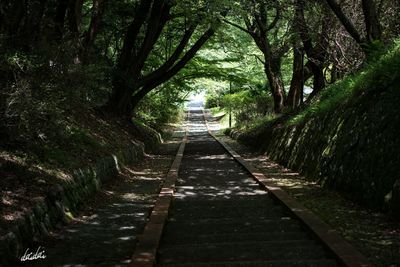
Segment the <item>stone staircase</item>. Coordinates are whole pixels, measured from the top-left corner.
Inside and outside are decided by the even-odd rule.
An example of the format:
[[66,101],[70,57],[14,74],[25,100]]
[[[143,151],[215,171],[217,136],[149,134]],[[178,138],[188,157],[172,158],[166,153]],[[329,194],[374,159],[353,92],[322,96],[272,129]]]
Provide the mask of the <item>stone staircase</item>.
[[186,147],[175,191],[175,197],[171,206],[168,219],[158,251],[157,266],[172,267],[201,267],[205,266],[216,267],[261,266],[266,267],[315,267],[319,266],[324,267],[338,266],[333,258],[313,236],[304,229],[300,221],[294,218],[282,207],[277,204],[251,177],[212,137],[201,131],[202,124],[199,113],[192,113],[189,119],[196,131],[190,131],[189,141]]

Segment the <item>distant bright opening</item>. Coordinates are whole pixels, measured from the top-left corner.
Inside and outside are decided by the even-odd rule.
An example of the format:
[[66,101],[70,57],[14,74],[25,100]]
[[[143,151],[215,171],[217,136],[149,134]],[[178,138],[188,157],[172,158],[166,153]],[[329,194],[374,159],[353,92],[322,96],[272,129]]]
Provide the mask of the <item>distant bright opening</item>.
[[202,107],[204,106],[205,98],[205,93],[203,90],[202,92],[196,93],[191,94],[189,98],[189,102],[187,104],[188,107]]

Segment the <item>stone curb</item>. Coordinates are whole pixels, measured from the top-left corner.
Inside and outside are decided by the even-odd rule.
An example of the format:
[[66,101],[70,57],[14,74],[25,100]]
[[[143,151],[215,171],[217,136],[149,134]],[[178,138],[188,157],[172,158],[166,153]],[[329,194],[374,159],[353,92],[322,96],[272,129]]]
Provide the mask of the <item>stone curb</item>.
[[142,234],[138,238],[138,242],[133,255],[131,258],[131,263],[127,266],[132,267],[152,267],[156,262],[157,252],[165,224],[168,217],[168,213],[175,189],[175,183],[178,177],[179,168],[182,160],[185,147],[188,140],[187,135],[188,131],[186,128],[186,131],[175,158],[172,164],[161,189],[158,198],[146,224]]

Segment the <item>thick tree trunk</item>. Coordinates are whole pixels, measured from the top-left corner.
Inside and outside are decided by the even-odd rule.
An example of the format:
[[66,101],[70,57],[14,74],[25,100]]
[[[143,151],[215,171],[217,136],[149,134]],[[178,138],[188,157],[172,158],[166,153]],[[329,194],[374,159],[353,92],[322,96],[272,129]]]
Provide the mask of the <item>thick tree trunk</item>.
[[264,56],[264,71],[266,75],[274,101],[274,110],[277,114],[281,113],[285,103],[285,95],[284,86],[281,73],[281,53],[272,54],[271,47],[267,38],[267,33],[266,35],[258,36],[254,33],[252,36],[255,42]]
[[121,79],[117,79],[117,76],[113,81],[113,89],[112,94],[106,106],[107,111],[109,111],[123,118],[130,120],[133,108],[132,105],[132,91],[134,91],[134,88],[132,88],[132,85],[127,84],[125,79],[121,77]]
[[[137,12],[147,10],[147,14],[136,13],[137,16],[129,28],[126,36],[125,41],[113,79],[113,91],[109,103],[107,104],[108,108],[112,110],[119,115],[126,117],[130,117],[133,109],[132,100],[132,95],[137,93],[141,88],[139,85],[141,71],[145,63],[155,44],[159,38],[163,28],[168,20],[171,6],[167,4],[164,0],[155,0],[150,9],[147,0],[142,0],[138,7]],[[145,36],[138,53],[135,53],[134,48],[135,43],[128,40],[128,38],[136,38],[136,37],[149,14],[150,16],[147,20],[147,26]],[[139,23],[139,25],[132,25],[135,23]]]
[[134,110],[140,102],[153,88],[149,87],[144,87],[134,95],[131,99],[131,104],[132,110]]
[[293,73],[291,81],[290,89],[288,95],[286,103],[288,103],[285,105],[289,107],[292,109],[296,109],[301,103],[301,97],[303,89],[304,84],[303,69],[303,54],[298,47],[294,47],[293,52],[294,57],[293,62]]
[[140,76],[141,71],[143,68],[148,57],[153,49],[155,44],[159,38],[170,16],[170,11],[172,6],[164,0],[155,0],[151,9],[150,17],[147,22],[147,26],[144,40],[137,54],[132,58],[128,61],[131,65],[129,71],[134,78]]
[[[202,36],[182,55],[196,27],[192,24],[182,37],[173,54],[161,66],[144,77],[140,76],[145,63],[160,35],[166,23],[170,18],[170,10],[173,2],[162,0],[155,0],[152,6],[148,9],[150,16],[147,20],[147,26],[145,36],[138,52],[133,51],[134,47],[134,43],[125,38],[125,42],[118,62],[113,81],[113,92],[107,107],[115,110],[120,114],[125,114],[125,116],[130,116],[131,112],[145,95],[158,86],[167,81],[179,72],[195,55],[198,51],[214,33],[214,30],[211,28],[204,32]],[[141,27],[131,25],[126,35],[133,35],[135,39]],[[139,4],[139,10],[146,7],[144,0]],[[138,21],[142,24],[145,22],[137,16],[133,21]],[[128,59],[121,55],[131,55]],[[143,15],[143,20],[147,17]]]
[[267,60],[267,58],[266,57],[266,62],[264,66],[264,69],[270,85],[271,91],[274,101],[274,110],[277,114],[281,113],[284,106],[285,100],[285,95],[284,86],[281,75],[280,70],[276,67],[277,62],[272,62]]

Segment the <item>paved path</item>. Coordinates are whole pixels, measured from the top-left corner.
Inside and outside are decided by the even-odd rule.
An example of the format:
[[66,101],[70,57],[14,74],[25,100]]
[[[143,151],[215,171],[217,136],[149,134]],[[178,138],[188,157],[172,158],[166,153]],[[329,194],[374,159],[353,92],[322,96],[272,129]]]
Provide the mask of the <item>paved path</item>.
[[158,266],[182,267],[219,266],[321,266],[328,267],[337,265],[318,243],[312,239],[302,227],[300,222],[290,216],[282,207],[275,204],[266,191],[260,189],[257,183],[243,169],[208,133],[203,118],[202,110],[192,110],[189,119],[189,141],[186,146],[178,180],[174,199],[159,251]]
[[112,184],[105,185],[101,192],[90,201],[89,205],[75,221],[60,231],[53,233],[53,236],[46,241],[39,244],[45,251],[46,259],[29,262],[25,266],[127,266],[134,251],[137,239],[137,235],[141,233],[146,222],[147,217],[157,198],[161,184],[167,173],[174,157],[181,138],[179,135],[176,142],[166,145],[159,155],[148,155],[145,160],[134,166],[126,167]]

